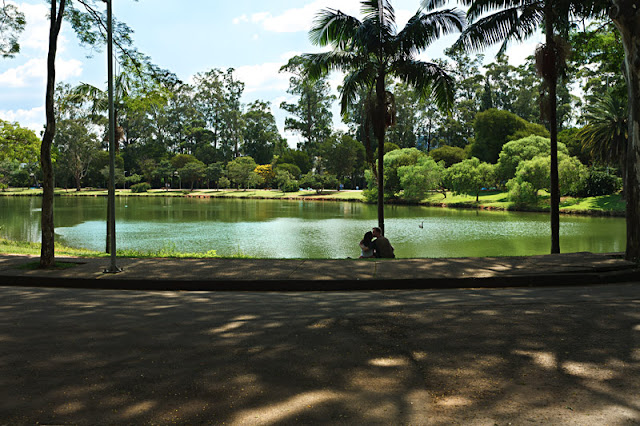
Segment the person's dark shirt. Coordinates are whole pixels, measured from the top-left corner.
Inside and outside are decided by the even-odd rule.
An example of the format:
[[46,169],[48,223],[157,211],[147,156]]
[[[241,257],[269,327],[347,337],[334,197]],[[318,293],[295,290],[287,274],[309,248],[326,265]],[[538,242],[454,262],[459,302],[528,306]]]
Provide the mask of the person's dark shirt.
[[383,236],[381,236],[372,241],[374,250],[375,256],[379,258],[393,258],[395,257],[394,253],[394,249],[387,238]]

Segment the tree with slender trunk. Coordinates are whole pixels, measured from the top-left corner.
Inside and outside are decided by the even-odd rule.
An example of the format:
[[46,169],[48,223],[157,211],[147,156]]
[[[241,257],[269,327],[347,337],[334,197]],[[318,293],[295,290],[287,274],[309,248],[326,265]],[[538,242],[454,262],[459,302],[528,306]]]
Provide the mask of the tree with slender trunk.
[[55,82],[55,62],[57,50],[57,43],[63,19],[66,0],[60,0],[59,5],[57,0],[51,0],[49,43],[47,62],[47,78],[45,103],[46,125],[41,146],[41,152],[40,161],[43,178],[42,184],[43,190],[41,216],[42,239],[41,248],[40,267],[46,268],[55,266],[54,243],[54,217],[53,210],[54,184],[53,167],[51,157],[51,147],[55,136],[56,124],[54,108]]
[[[43,177],[42,185],[43,189],[41,217],[41,226],[42,238],[40,264],[40,268],[49,268],[55,266],[54,217],[53,209],[54,193],[54,176],[51,155],[51,149],[56,130],[56,120],[54,107],[55,99],[56,70],[55,65],[59,33],[65,16],[69,16],[69,20],[82,44],[95,45],[106,40],[106,20],[105,13],[99,11],[95,4],[95,0],[50,0],[50,24],[47,66],[46,94],[45,99],[46,125],[42,140],[40,161]],[[114,43],[132,58],[139,56],[137,52],[126,50],[131,41],[129,35],[132,31],[124,24],[118,23]],[[74,7],[74,1],[83,6],[84,12]]]
[[436,10],[428,4],[417,11],[401,31],[396,32],[395,12],[389,0],[361,0],[361,11],[365,18],[361,20],[334,9],[324,9],[317,14],[309,35],[314,45],[331,47],[330,52],[302,55],[308,62],[308,71],[311,78],[318,78],[334,70],[346,72],[341,90],[341,109],[343,114],[354,105],[359,91],[368,91],[373,94],[373,106],[369,109],[374,135],[378,143],[378,225],[384,234],[384,177],[383,166],[385,131],[394,121],[394,96],[387,88],[394,78],[412,86],[423,97],[431,96],[441,108],[448,109],[454,101],[453,79],[440,65],[418,60],[414,57],[441,36],[462,30],[465,24],[464,14],[455,9]]
[[626,211],[627,233],[626,259],[640,263],[640,6],[637,0],[613,0],[613,4],[609,11],[609,15],[620,32],[625,52],[625,72],[628,85],[628,106],[629,110],[628,129],[628,138],[625,185],[626,193]]
[[[551,143],[550,185],[551,201],[550,210],[551,232],[551,253],[560,253],[559,228],[559,203],[560,199],[558,173],[557,140],[558,131],[557,106],[557,89],[558,79],[565,67],[565,61],[568,51],[568,44],[556,35],[559,31],[567,31],[571,17],[583,18],[595,16],[602,13],[603,8],[601,0],[462,0],[463,4],[470,6],[466,16],[471,23],[462,33],[454,48],[462,48],[468,51],[484,48],[497,43],[502,43],[498,55],[503,54],[510,42],[523,40],[531,36],[539,29],[543,29],[545,34],[545,43],[536,50],[536,66],[545,83],[547,94],[546,101],[541,103],[542,114],[548,119]],[[437,7],[445,0],[430,0]]]

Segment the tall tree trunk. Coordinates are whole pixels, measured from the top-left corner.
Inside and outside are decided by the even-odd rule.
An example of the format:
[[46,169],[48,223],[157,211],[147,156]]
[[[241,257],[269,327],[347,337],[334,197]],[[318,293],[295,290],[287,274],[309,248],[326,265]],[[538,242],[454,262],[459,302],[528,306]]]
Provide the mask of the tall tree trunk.
[[620,32],[625,52],[625,68],[628,87],[629,117],[629,136],[627,152],[625,181],[626,201],[626,216],[627,234],[626,259],[640,263],[640,7],[636,0],[613,0],[613,5],[609,12],[610,16]]
[[53,210],[54,198],[54,178],[51,157],[51,149],[55,133],[56,125],[54,107],[55,77],[55,61],[57,50],[57,43],[65,7],[65,0],[60,0],[59,10],[56,14],[57,0],[51,0],[51,7],[49,45],[47,64],[47,76],[45,106],[46,114],[46,126],[42,141],[40,162],[43,175],[42,185],[43,189],[41,216],[42,242],[41,247],[40,268],[52,267],[55,265],[54,216]]
[[385,76],[383,72],[378,78],[376,82],[376,97],[377,101],[375,110],[376,112],[376,118],[373,123],[375,136],[377,137],[378,141],[378,198],[377,202],[378,214],[378,226],[381,230],[382,236],[385,232],[384,225],[384,147],[385,132],[386,110],[386,94],[384,80],[385,82]]
[[557,142],[557,72],[557,60],[556,47],[554,37],[552,2],[548,1],[545,10],[546,54],[552,56],[547,59],[547,65],[549,68],[544,71],[544,77],[547,81],[549,96],[548,112],[550,132],[550,210],[551,234],[551,253],[560,253],[559,232],[559,204],[560,200],[559,187]]

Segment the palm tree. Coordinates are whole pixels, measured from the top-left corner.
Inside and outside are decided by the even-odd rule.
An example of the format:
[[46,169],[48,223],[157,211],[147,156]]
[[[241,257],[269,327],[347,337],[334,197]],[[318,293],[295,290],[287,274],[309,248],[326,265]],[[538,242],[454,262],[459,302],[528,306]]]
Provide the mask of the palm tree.
[[[100,89],[88,83],[81,83],[73,89],[69,97],[70,101],[78,103],[89,101],[91,104],[91,114],[95,119],[99,112],[108,112],[108,91]],[[114,111],[116,127],[116,152],[119,151],[119,141],[123,139],[124,135],[124,130],[118,123],[119,114],[124,107],[124,100],[128,97],[131,92],[132,81],[130,75],[125,72],[121,72],[114,78],[114,101],[115,111]]]
[[[543,114],[548,119],[551,143],[551,186],[551,253],[559,253],[559,203],[560,199],[558,173],[557,140],[557,97],[556,92],[559,75],[563,72],[568,51],[568,44],[554,34],[558,31],[565,32],[568,28],[571,17],[591,17],[601,14],[604,10],[604,2],[599,0],[462,0],[463,4],[470,6],[466,16],[472,24],[467,27],[453,47],[474,50],[502,42],[498,55],[503,54],[511,41],[522,41],[532,35],[539,29],[544,29],[545,43],[536,50],[536,65],[539,73],[543,78],[548,95],[546,104],[541,106]],[[429,0],[430,5],[440,6],[445,0]]]
[[602,98],[598,97],[592,97],[585,113],[587,124],[577,135],[583,145],[590,153],[593,158],[604,163],[619,163],[623,172],[623,177],[626,164],[628,137],[628,115],[626,98],[621,98],[613,95],[612,91],[607,91]]
[[319,12],[309,33],[312,43],[319,46],[331,46],[330,52],[303,55],[309,62],[308,71],[311,78],[318,78],[334,70],[346,72],[341,90],[341,109],[343,114],[355,104],[359,92],[365,91],[371,94],[371,107],[367,108],[375,137],[378,143],[378,225],[384,234],[383,184],[384,176],[383,170],[384,142],[386,129],[394,123],[394,97],[386,88],[392,79],[396,78],[411,86],[424,97],[431,96],[439,107],[447,110],[453,102],[453,80],[444,69],[436,64],[418,60],[414,57],[442,35],[462,30],[465,23],[464,14],[456,9],[446,9],[438,11],[428,7],[419,9],[400,32],[396,32],[395,13],[389,0],[361,0],[361,11],[364,16],[361,20],[333,9],[325,9]]

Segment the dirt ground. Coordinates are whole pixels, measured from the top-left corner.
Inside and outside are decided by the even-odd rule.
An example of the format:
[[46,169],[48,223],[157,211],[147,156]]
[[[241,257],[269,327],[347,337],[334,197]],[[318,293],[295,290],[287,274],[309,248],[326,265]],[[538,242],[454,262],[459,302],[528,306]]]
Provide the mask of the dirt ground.
[[207,424],[482,425],[627,425],[640,424],[640,283],[602,286],[467,290],[296,293],[204,292],[158,292],[0,287],[0,424]]

